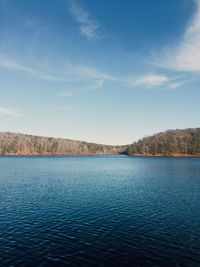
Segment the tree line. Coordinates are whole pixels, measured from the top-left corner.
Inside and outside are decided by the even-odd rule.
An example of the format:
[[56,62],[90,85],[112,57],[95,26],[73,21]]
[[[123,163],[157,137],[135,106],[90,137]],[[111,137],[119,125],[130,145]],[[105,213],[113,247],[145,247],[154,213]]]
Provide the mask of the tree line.
[[156,134],[152,136],[143,138],[137,142],[134,142],[127,150],[127,154],[132,155],[162,155],[171,156],[175,155],[186,156],[200,156],[200,127],[195,129],[175,130],[170,130]]
[[86,142],[76,141],[68,139],[45,137],[13,133],[5,132],[0,134],[0,154],[3,155],[11,154],[28,155],[35,155],[39,154],[44,155],[73,155],[96,154],[122,154],[133,155],[156,156],[200,156],[200,128],[195,128],[197,129],[170,130],[156,134],[152,136],[146,137],[130,145],[120,146],[114,146],[104,145]]
[[111,146],[85,142],[77,141],[66,139],[59,138],[45,137],[37,136],[5,132],[0,134],[0,155],[13,154],[20,154],[24,155],[29,154],[48,154],[62,155],[81,154],[115,154],[123,152],[126,149],[123,147]]

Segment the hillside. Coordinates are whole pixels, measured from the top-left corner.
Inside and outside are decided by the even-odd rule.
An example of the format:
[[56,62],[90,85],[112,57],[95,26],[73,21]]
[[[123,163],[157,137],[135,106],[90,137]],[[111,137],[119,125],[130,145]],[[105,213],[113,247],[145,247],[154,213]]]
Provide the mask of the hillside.
[[200,156],[200,127],[195,129],[173,130],[167,130],[169,131],[159,133],[149,137],[146,137],[134,143],[128,147],[127,151],[126,151],[128,155],[133,155],[156,156]]
[[130,145],[120,146],[114,146],[91,143],[67,139],[46,137],[13,133],[5,132],[0,134],[0,155],[72,155],[79,155],[112,154],[126,154],[130,156],[189,156],[200,157],[200,127],[195,129],[175,130],[170,130],[156,134],[152,136],[146,137]]
[[77,141],[66,139],[46,137],[37,136],[14,133],[4,132],[6,133],[0,133],[0,155],[15,155],[13,154],[21,155],[69,155],[104,154],[116,154],[123,153],[127,148],[127,146],[113,146],[103,145],[92,143]]

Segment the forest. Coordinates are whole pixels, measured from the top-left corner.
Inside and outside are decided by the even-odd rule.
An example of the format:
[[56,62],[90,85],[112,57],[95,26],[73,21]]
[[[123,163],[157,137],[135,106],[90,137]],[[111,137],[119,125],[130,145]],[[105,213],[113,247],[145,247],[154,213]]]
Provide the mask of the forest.
[[193,129],[175,130],[170,130],[153,135],[142,139],[134,143],[128,147],[127,151],[126,151],[128,155],[142,155],[157,156],[161,155],[166,156],[200,156],[200,128]]
[[200,128],[192,128],[194,129],[174,130],[170,130],[146,137],[130,145],[118,146],[106,145],[73,140],[67,139],[47,137],[38,136],[15,133],[5,132],[0,133],[0,154],[3,155],[83,155],[98,154],[96,155],[105,154],[125,154],[131,156],[200,156]]
[[67,155],[102,154],[116,154],[124,152],[128,148],[125,146],[111,146],[98,144],[72,140],[68,139],[57,138],[28,135],[23,134],[6,132],[0,134],[0,155],[16,155],[14,154],[22,155]]

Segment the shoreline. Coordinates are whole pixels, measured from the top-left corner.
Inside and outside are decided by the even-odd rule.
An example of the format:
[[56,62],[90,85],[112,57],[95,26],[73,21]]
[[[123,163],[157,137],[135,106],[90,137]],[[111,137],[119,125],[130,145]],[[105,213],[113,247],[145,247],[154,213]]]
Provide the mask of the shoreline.
[[30,153],[23,153],[11,154],[7,153],[9,154],[0,154],[0,157],[6,156],[4,157],[14,156],[18,157],[22,156],[24,157],[29,156],[38,157],[36,156],[53,157],[57,156],[59,157],[72,156],[76,157],[81,156],[113,156],[121,156],[136,157],[155,158],[200,158],[200,155],[186,155],[180,154],[168,155],[158,154],[154,155],[148,154],[149,155],[141,154],[130,154],[130,155],[126,153],[104,153],[106,154],[100,153],[83,153],[75,154],[77,153],[69,154],[50,154]]
[[188,154],[190,155],[176,154],[169,155],[159,154],[154,155],[148,154],[150,155],[138,154],[131,154],[127,156],[134,157],[151,157],[149,158],[153,157],[162,158],[162,157],[173,158],[200,158],[200,155],[196,155]]
[[189,128],[182,130],[170,130],[158,133],[152,136],[146,137],[131,144],[117,146],[111,145],[105,145],[67,139],[47,137],[7,132],[0,132],[0,155],[13,156],[76,156],[119,155],[123,155],[139,157],[166,157],[189,158],[200,158],[200,128]]

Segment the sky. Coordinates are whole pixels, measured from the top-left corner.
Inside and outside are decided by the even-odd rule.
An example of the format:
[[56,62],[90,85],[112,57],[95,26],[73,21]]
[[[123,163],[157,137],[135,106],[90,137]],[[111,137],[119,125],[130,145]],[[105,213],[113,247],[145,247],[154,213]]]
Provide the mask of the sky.
[[200,0],[125,0],[39,0],[0,0],[0,131],[7,131],[66,138],[108,144],[129,144],[145,136],[169,129],[200,127]]

